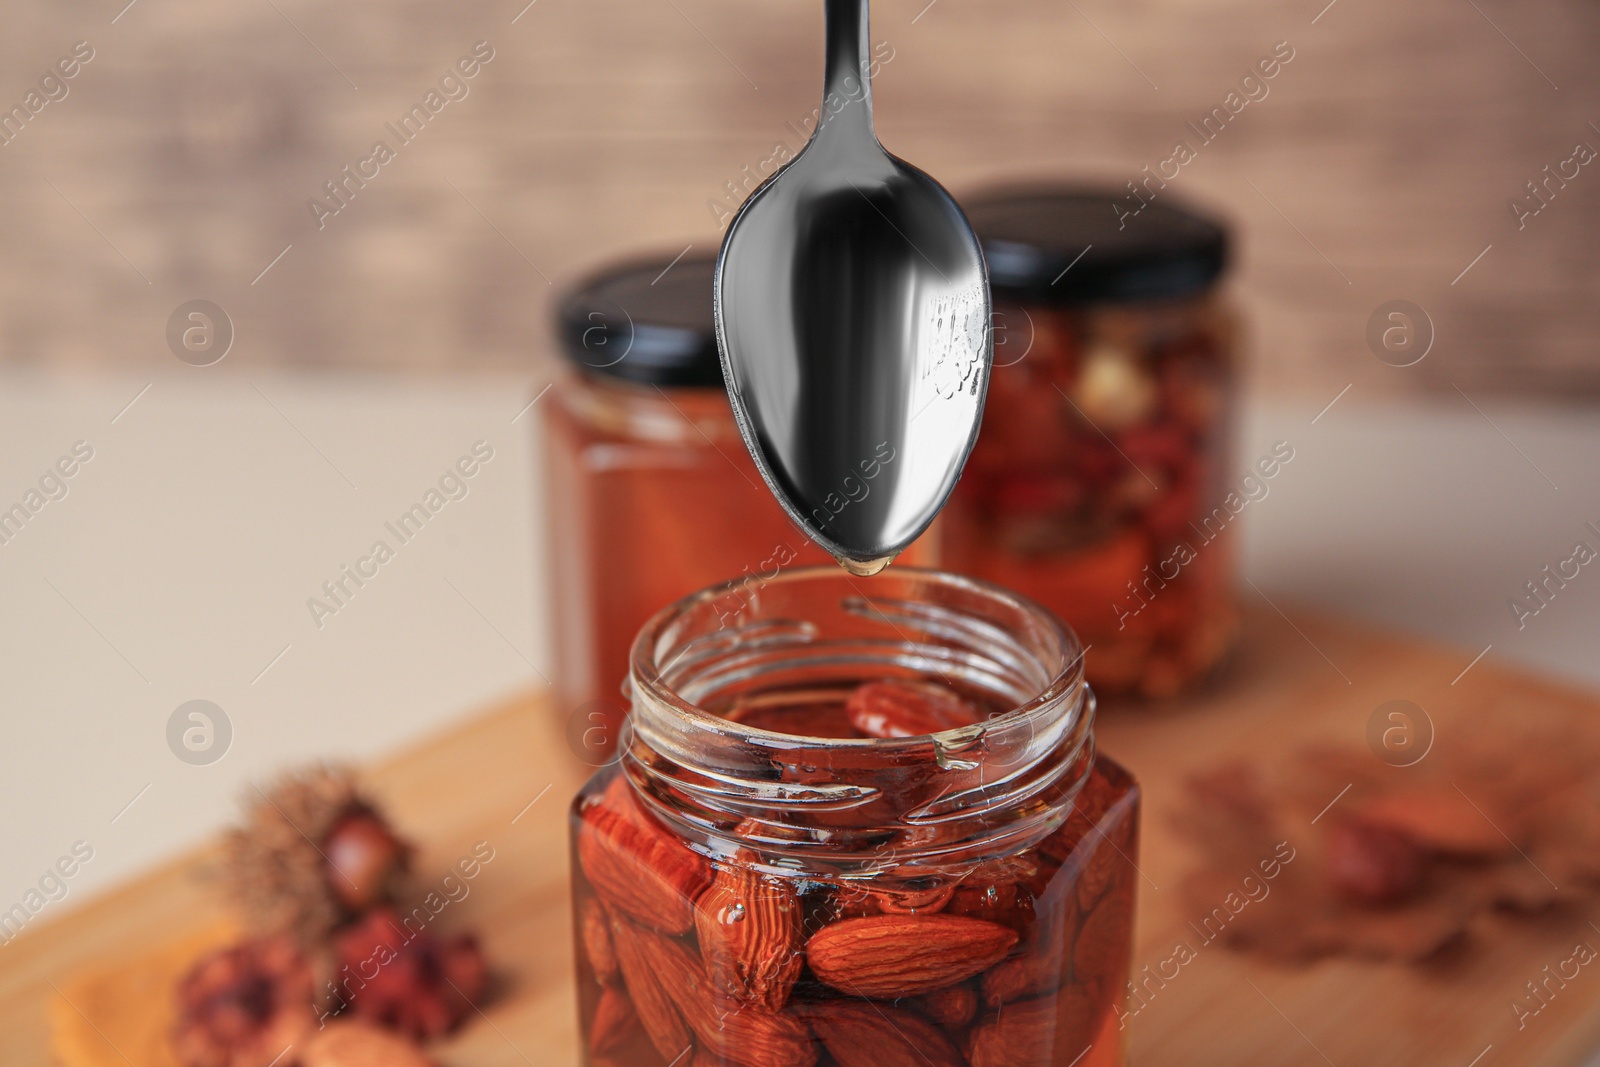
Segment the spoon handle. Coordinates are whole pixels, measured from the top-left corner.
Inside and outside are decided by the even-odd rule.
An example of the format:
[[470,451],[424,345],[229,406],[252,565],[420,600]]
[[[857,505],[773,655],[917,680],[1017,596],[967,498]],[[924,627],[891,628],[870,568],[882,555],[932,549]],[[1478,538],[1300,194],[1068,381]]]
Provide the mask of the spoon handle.
[[826,43],[824,97],[818,134],[831,129],[834,135],[848,135],[874,137],[871,99],[869,11],[868,0],[825,0]]

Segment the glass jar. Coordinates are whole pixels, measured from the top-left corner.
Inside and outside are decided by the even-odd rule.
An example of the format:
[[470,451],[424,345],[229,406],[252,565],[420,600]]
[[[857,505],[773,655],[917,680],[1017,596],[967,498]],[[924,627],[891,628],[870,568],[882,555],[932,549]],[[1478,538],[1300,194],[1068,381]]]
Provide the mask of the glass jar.
[[1017,190],[962,200],[984,245],[994,293],[996,343],[982,432],[944,516],[941,566],[1020,590],[1062,615],[1089,648],[1087,675],[1100,693],[1169,696],[1202,679],[1229,650],[1236,634],[1234,498],[1224,480],[1235,394],[1235,318],[1216,288],[1228,256],[1225,228],[1163,198],[1149,201],[1103,189],[1068,186]]
[[[663,258],[609,268],[575,289],[559,305],[556,324],[564,362],[544,412],[551,579],[556,620],[556,708],[565,717],[570,748],[597,766],[611,753],[625,709],[619,693],[628,671],[628,650],[641,625],[662,607],[705,586],[742,574],[750,579],[767,578],[790,566],[831,560],[793,525],[767,489],[740,437],[725,391],[713,328],[713,259],[705,257]],[[927,534],[901,558],[910,563],[927,560]]]
[[897,566],[864,583],[831,566],[790,571],[742,592],[746,606],[730,618],[720,605],[732,585],[703,591],[658,614],[643,628],[632,650],[632,715],[619,762],[595,774],[570,809],[579,1003],[586,1064],[649,1067],[691,1063],[771,1067],[931,1065],[939,1067],[1113,1067],[1127,1062],[1121,1009],[1130,964],[1139,791],[1129,774],[1093,749],[1093,704],[1076,639],[1043,607],[976,579]]

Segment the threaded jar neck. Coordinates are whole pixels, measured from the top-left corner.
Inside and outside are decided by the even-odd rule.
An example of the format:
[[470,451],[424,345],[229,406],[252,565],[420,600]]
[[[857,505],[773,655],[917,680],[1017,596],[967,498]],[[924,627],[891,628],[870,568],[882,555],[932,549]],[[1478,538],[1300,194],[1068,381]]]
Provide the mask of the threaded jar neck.
[[[632,719],[623,765],[646,804],[696,848],[775,871],[834,878],[958,876],[979,862],[1032,846],[1061,825],[1093,762],[1093,697],[1084,681],[1078,640],[1045,608],[995,585],[940,572],[898,567],[866,581],[825,565],[757,575],[693,595],[660,612],[641,631],[631,654]],[[980,698],[996,713],[973,725],[918,738],[811,738],[759,729],[723,717],[728,708],[755,701],[836,700],[863,681],[938,681]]]

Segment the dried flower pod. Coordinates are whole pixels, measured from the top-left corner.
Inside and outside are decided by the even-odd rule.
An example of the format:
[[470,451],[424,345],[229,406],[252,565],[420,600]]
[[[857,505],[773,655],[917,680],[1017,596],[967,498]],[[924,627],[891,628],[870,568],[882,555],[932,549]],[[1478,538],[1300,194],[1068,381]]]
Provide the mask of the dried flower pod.
[[313,1007],[314,980],[307,962],[290,937],[253,939],[205,956],[183,977],[176,990],[176,1021],[172,1036],[172,1052],[185,1067],[260,1067],[313,1031],[317,1025]]
[[487,988],[487,967],[475,939],[469,935],[441,937],[424,927],[414,928],[388,909],[378,909],[338,935],[335,942],[337,967],[335,982],[344,1012],[382,1024],[421,1041],[435,1038],[454,1030],[470,1013]]

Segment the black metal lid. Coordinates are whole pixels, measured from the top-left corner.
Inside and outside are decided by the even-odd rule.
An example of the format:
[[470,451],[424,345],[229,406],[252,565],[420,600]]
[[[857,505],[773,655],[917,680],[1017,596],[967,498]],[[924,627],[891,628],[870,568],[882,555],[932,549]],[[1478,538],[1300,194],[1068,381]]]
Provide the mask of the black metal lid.
[[995,298],[1035,303],[1076,304],[1164,299],[1191,295],[1212,286],[1226,266],[1230,247],[1226,227],[1188,208],[1162,189],[1146,202],[1129,192],[1094,184],[1064,183],[1000,189],[962,198],[961,204],[983,245]]
[[666,256],[609,267],[568,293],[556,310],[556,326],[565,356],[582,371],[643,384],[677,387],[721,387],[723,380],[713,321],[713,257],[690,256],[675,261]]

